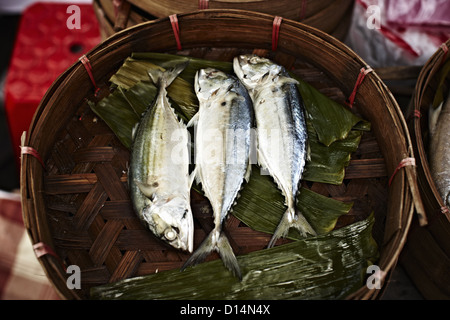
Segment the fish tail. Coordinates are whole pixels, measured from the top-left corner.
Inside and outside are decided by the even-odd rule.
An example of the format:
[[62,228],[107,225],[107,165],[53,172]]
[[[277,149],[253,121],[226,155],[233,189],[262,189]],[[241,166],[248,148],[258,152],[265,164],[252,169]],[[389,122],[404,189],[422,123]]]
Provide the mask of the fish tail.
[[173,68],[162,71],[158,68],[150,69],[148,71],[149,76],[154,84],[161,87],[167,88],[175,79],[187,66],[189,64],[189,60],[175,65]]
[[307,234],[316,235],[316,233],[304,216],[300,212],[296,212],[295,208],[288,208],[281,219],[267,247],[269,248],[273,247],[276,242],[279,238],[283,238],[286,237],[290,228],[295,228],[300,232],[303,237],[307,237]]
[[224,233],[217,230],[213,230],[186,262],[184,264],[181,269],[182,271],[189,266],[195,265],[205,260],[208,255],[213,251],[217,251],[219,254],[225,266],[237,277],[242,281],[242,276],[240,268],[231,246],[228,239]]

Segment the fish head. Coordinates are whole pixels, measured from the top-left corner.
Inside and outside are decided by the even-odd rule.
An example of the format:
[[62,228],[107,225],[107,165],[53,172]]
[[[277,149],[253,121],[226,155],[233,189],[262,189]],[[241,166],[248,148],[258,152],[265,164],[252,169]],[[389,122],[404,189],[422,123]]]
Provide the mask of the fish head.
[[229,81],[229,77],[223,72],[219,70],[211,68],[207,68],[201,69],[196,73],[194,84],[196,93],[198,98],[205,101],[210,100],[213,96],[217,95],[219,91],[223,86],[224,81]]
[[150,229],[156,236],[169,244],[173,247],[184,251],[193,252],[193,238],[194,232],[193,217],[189,202],[185,199],[181,197],[175,197],[156,201],[143,208],[142,217],[148,225]]
[[279,74],[283,71],[281,66],[274,64],[271,60],[251,54],[246,55],[240,55],[234,58],[233,65],[234,70],[239,79],[242,81],[247,88],[252,89],[256,88],[259,85],[266,81],[270,81]]

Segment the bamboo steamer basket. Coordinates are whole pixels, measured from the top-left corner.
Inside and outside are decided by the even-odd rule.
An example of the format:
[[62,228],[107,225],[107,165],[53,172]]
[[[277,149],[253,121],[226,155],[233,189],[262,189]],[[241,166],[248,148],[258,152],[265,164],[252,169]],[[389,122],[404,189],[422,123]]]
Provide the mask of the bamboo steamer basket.
[[158,18],[166,17],[172,14],[195,11],[201,9],[236,9],[265,13],[301,22],[319,29],[339,39],[344,40],[351,22],[354,0],[303,0],[299,1],[285,0],[205,0],[167,0],[161,1],[139,0],[94,0],[93,5],[100,25],[102,37],[105,38],[125,28],[140,23]]
[[[428,220],[428,226],[422,227],[414,220],[401,261],[402,265],[424,297],[430,299],[450,299],[450,241],[450,214],[446,208],[433,180],[427,158],[429,141],[428,126],[428,111],[433,101],[439,81],[439,74],[443,65],[449,58],[447,52],[450,46],[450,39],[435,52],[422,68],[418,78],[408,113],[409,125],[417,162],[418,185],[422,193],[423,202]],[[450,86],[450,77],[446,77],[444,84],[447,93]]]
[[[132,209],[127,189],[127,169],[129,153],[106,125],[95,117],[86,100],[96,101],[109,93],[109,78],[132,52],[161,52],[181,54],[213,60],[231,61],[238,54],[255,52],[270,58],[296,73],[334,100],[343,104],[353,91],[360,69],[367,66],[354,52],[334,38],[316,29],[292,20],[283,20],[279,30],[276,51],[271,45],[275,16],[255,12],[236,10],[204,10],[177,15],[181,51],[178,46],[169,17],[143,23],[114,34],[87,54],[98,94],[82,62],[77,62],[65,71],[52,85],[40,103],[23,143],[24,148],[36,150],[45,167],[31,154],[23,154],[21,168],[21,187],[24,222],[33,244],[45,244],[44,248],[50,248],[39,259],[50,280],[64,299],[88,299],[90,287],[132,277],[180,267],[189,256],[170,249],[159,242],[141,224]],[[410,165],[398,170],[398,165],[403,159],[414,156],[405,120],[394,98],[375,72],[367,74],[358,89],[352,111],[372,123],[372,130],[364,134],[359,148],[352,156],[343,184],[339,186],[316,183],[304,185],[319,193],[343,201],[355,201],[352,211],[337,223],[342,226],[362,219],[373,211],[375,216],[373,235],[379,246],[380,257],[378,264],[381,269],[381,290],[362,287],[351,295],[349,299],[378,299],[386,287],[405,241],[415,207],[419,208],[415,167]],[[236,253],[240,254],[265,248],[271,236],[254,231],[243,225],[231,215],[226,227]],[[212,227],[212,217],[203,217],[199,208],[205,202],[194,195],[192,201],[194,216],[201,228],[195,230],[197,246]],[[67,265],[78,265],[81,270],[81,289],[68,289],[66,282],[69,275],[61,265],[61,260]],[[392,184],[388,187],[388,179],[392,176]]]

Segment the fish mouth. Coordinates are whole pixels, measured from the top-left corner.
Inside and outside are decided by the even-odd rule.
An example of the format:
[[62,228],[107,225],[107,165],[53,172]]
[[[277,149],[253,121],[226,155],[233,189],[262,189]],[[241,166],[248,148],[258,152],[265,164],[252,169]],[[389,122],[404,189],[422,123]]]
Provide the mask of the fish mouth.
[[194,235],[193,224],[192,227],[187,227],[186,232],[182,233],[180,233],[180,237],[178,240],[179,249],[180,249],[186,252],[191,253],[193,252],[193,241]]
[[160,239],[164,241],[173,247],[177,249],[185,252],[192,253],[193,251],[193,238],[194,234],[193,232],[193,228],[186,226],[190,223],[186,221],[187,222],[182,224],[184,225],[179,227],[170,227],[163,231],[160,235]]
[[166,202],[162,205],[159,203],[154,203],[150,206],[145,208],[142,213],[142,218],[155,236],[169,245],[176,249],[191,253],[193,250],[194,226],[192,212],[190,208],[183,202],[181,207],[179,201],[183,201],[176,198],[168,202]]
[[188,253],[192,253],[193,251],[193,243],[183,243],[180,247],[181,250],[184,251]]

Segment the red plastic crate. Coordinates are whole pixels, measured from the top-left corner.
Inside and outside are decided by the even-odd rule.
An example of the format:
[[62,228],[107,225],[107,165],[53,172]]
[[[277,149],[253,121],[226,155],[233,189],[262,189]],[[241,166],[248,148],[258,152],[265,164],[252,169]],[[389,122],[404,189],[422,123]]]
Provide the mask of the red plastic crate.
[[[42,3],[34,4],[25,9],[22,15],[17,34],[5,84],[5,110],[17,166],[20,167],[20,141],[22,133],[28,130],[34,114],[45,93],[57,77],[80,58],[83,54],[91,49],[101,41],[99,26],[92,5],[88,4],[60,3]],[[69,9],[72,4],[79,8],[79,16],[73,16],[78,12]],[[77,29],[76,22],[80,22]]]

